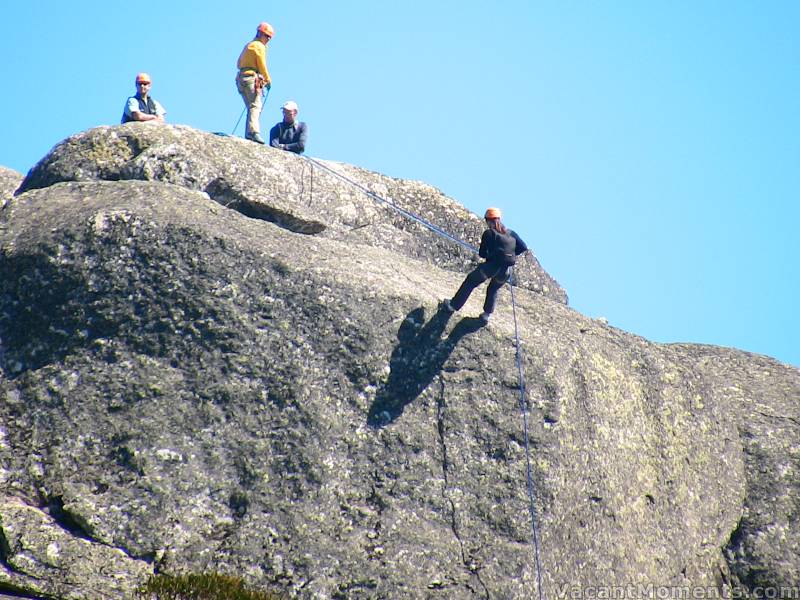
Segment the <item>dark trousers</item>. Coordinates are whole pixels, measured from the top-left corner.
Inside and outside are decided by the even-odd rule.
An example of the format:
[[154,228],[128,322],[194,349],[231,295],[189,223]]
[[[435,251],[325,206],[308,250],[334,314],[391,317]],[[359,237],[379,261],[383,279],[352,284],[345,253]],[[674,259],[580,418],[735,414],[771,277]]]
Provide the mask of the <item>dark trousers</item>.
[[488,263],[482,263],[467,276],[451,301],[452,307],[456,310],[460,310],[464,305],[472,292],[478,285],[491,278],[487,291],[484,306],[484,312],[488,314],[492,313],[494,309],[498,292],[508,279],[508,274],[509,266],[500,264]]

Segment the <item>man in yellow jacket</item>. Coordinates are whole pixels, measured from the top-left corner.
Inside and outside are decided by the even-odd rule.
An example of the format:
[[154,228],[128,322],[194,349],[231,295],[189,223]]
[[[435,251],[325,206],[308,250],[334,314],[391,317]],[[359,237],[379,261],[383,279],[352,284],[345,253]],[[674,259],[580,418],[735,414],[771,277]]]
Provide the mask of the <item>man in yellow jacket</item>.
[[263,104],[262,95],[262,88],[271,89],[271,80],[267,67],[267,45],[274,35],[274,29],[269,23],[261,22],[257,29],[256,37],[245,46],[238,59],[237,64],[238,72],[236,80],[238,90],[241,95],[247,109],[246,138],[261,144],[265,143],[260,134],[260,116]]

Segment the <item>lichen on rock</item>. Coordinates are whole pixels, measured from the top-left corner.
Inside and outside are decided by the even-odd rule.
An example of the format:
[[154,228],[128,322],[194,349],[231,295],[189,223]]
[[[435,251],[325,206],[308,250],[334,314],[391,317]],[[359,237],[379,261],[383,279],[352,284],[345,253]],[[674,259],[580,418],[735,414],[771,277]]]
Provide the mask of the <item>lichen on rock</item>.
[[[281,589],[296,598],[537,598],[511,306],[505,289],[488,328],[479,322],[479,293],[456,315],[442,313],[437,304],[457,287],[470,260],[344,188],[320,186],[310,202],[301,190],[303,159],[181,127],[95,129],[52,151],[0,215],[0,588],[32,596],[124,598],[152,572],[232,572],[256,588]],[[517,299],[545,596],[604,584],[751,591],[757,586],[797,585],[798,575],[800,371],[771,359],[719,347],[656,344],[585,317],[535,289],[518,288]],[[448,212],[463,234],[480,225],[453,202],[433,197],[427,187],[339,166],[345,172],[433,218]],[[102,169],[84,161],[79,182],[70,166],[90,138],[125,135],[132,155],[104,155]],[[266,164],[252,187],[224,169],[216,156]],[[253,218],[219,199],[266,205],[275,219]],[[323,223],[319,232],[286,225],[292,223]],[[160,167],[140,157],[148,152],[171,165]]]

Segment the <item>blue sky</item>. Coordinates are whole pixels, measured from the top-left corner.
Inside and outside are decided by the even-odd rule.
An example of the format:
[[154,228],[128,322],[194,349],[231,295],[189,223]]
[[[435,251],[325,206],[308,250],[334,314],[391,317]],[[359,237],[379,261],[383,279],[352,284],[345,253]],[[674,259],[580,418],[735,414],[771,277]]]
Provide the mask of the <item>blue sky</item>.
[[351,163],[389,175],[427,181],[479,214],[488,204],[502,207],[508,224],[529,243],[546,269],[567,289],[574,309],[655,341],[730,345],[800,366],[798,302],[800,190],[800,3],[793,0],[610,1],[406,1],[401,3],[300,1],[291,3],[182,1],[137,5],[78,0],[67,2],[6,3],[0,30],[0,52],[6,92],[0,97],[0,164],[25,173],[60,140],[92,126],[117,123],[137,71],[148,71],[154,79],[152,95],[168,109],[167,121],[230,134],[243,107],[233,82],[237,55],[262,19],[276,28],[268,59],[274,83],[261,123],[266,128],[278,120],[280,103],[294,98],[311,130],[309,155]]

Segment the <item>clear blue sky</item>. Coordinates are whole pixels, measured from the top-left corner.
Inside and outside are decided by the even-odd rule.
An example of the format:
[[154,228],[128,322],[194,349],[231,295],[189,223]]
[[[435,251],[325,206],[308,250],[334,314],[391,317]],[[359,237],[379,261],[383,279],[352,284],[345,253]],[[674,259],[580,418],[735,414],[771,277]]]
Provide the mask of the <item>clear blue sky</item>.
[[233,84],[235,59],[260,20],[270,21],[277,31],[268,56],[274,84],[261,124],[266,127],[279,120],[279,105],[294,98],[311,129],[309,155],[351,163],[393,176],[427,181],[479,214],[488,204],[503,207],[507,222],[529,243],[546,269],[567,289],[573,308],[651,340],[697,342],[738,347],[800,366],[798,302],[800,241],[800,2],[793,0],[561,1],[405,1],[400,3],[305,1],[279,3],[196,0],[144,4],[48,0],[5,3],[0,28],[0,53],[5,91],[0,98],[0,164],[25,172],[63,138],[96,125],[117,123],[137,71],[148,71],[154,79],[152,95],[168,109],[168,122],[230,133],[243,107]]

